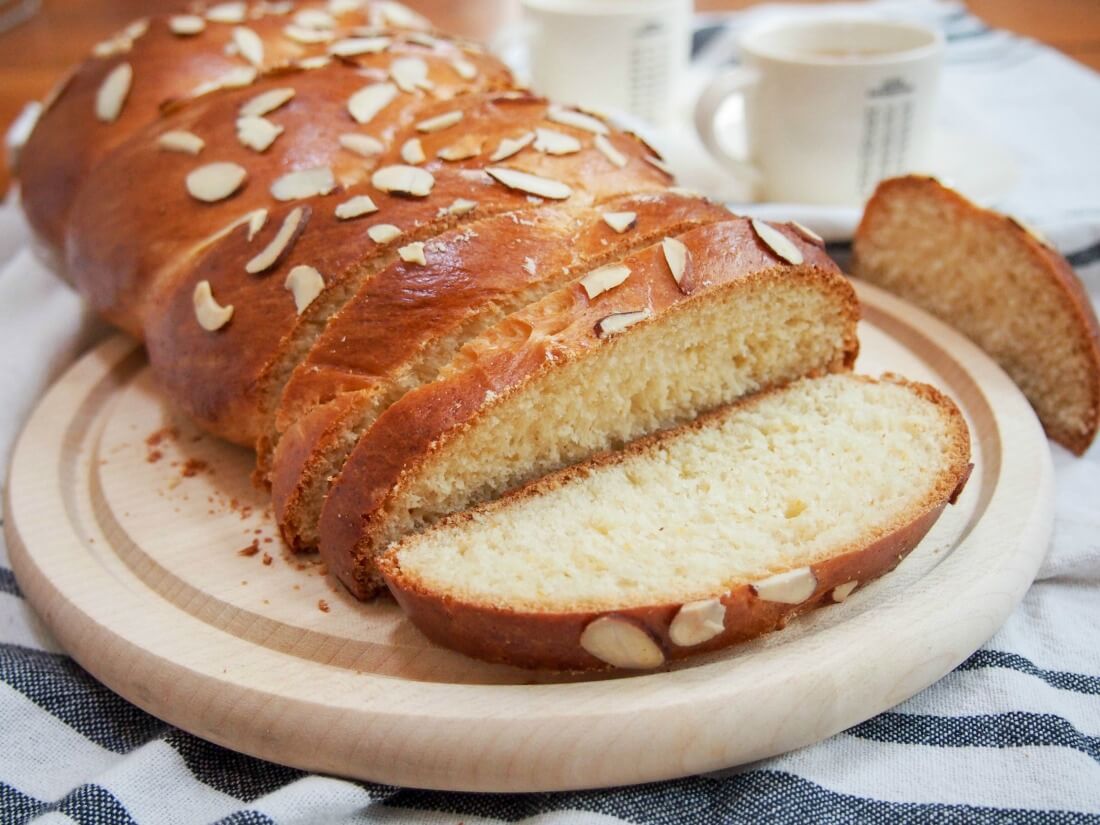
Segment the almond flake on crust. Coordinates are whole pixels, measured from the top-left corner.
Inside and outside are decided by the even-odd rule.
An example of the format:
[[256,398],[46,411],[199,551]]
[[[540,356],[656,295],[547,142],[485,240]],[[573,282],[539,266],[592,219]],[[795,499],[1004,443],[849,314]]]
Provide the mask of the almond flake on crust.
[[309,214],[307,208],[300,206],[295,208],[288,213],[276,234],[263,250],[246,263],[245,270],[250,274],[258,274],[272,267],[282,258],[292,245],[308,220]]

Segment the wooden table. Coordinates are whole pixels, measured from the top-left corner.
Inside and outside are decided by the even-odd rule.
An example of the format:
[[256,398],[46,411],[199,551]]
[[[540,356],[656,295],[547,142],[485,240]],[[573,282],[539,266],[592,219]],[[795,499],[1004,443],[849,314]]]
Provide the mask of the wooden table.
[[[27,100],[42,97],[68,66],[84,58],[90,47],[136,17],[183,6],[183,0],[42,0],[42,9],[28,21],[0,35],[0,133],[4,132]],[[993,26],[1010,29],[1044,41],[1092,67],[1100,69],[1100,1],[1087,0],[968,0],[969,8]],[[519,13],[519,0],[407,0],[408,4],[426,13],[440,28],[481,40],[487,40],[498,27],[515,19]],[[741,8],[752,4],[751,0],[696,0],[697,8],[709,10]],[[9,178],[7,168],[0,161],[0,194],[6,190]]]

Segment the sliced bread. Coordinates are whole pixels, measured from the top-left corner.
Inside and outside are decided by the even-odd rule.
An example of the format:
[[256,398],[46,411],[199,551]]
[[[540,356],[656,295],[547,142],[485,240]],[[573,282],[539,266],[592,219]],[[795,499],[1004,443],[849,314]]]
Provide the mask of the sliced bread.
[[903,296],[961,330],[993,357],[1014,380],[1031,403],[1049,436],[1079,455],[1093,442],[1100,422],[1100,326],[1085,290],[1066,260],[1043,239],[1014,219],[980,207],[929,177],[907,176],[882,182],[870,200],[854,239],[853,274]]
[[286,542],[296,548],[317,546],[316,525],[330,476],[338,471],[358,438],[386,408],[406,392],[433,379],[463,345],[509,314],[607,263],[695,226],[730,219],[728,210],[699,198],[664,193],[617,198],[598,208],[552,207],[508,213],[439,235],[422,246],[408,261],[398,261],[370,280],[328,323],[324,332],[295,371],[283,393],[276,421],[279,438],[272,457],[270,474],[275,512]]
[[351,452],[323,505],[319,547],[330,568],[358,596],[368,596],[381,586],[374,560],[391,542],[444,516],[497,496],[538,477],[654,431],[682,423],[741,396],[802,377],[850,368],[856,355],[858,307],[853,290],[821,247],[792,229],[741,218],[700,227],[620,259],[618,277],[598,282],[582,279],[513,314],[463,348],[438,379],[404,395],[376,420]]
[[614,667],[644,669],[751,638],[783,626],[793,615],[836,602],[899,564],[959,493],[969,474],[969,439],[964,419],[951,401],[929,386],[841,374],[806,380],[746,400],[687,425],[632,444],[625,450],[558,472],[491,504],[448,518],[433,529],[405,538],[385,553],[380,566],[390,589],[413,622],[431,639],[475,657],[527,667],[578,670]]

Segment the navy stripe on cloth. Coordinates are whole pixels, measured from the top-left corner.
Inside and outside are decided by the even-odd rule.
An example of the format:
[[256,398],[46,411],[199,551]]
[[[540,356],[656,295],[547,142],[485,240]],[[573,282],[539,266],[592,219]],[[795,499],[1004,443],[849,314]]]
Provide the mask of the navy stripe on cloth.
[[638,825],[678,825],[689,822],[701,825],[730,825],[766,822],[770,825],[803,825],[807,823],[859,823],[863,825],[894,825],[898,823],[930,823],[977,825],[1003,825],[1010,822],[1025,825],[1100,825],[1100,816],[1063,811],[1042,811],[939,804],[893,803],[834,792],[788,772],[757,770],[718,779],[702,777],[612,790],[533,794],[463,794],[403,789],[384,804],[397,808],[444,812],[458,816],[492,817],[511,822],[555,811],[574,810],[613,816]]
[[962,671],[989,668],[1001,668],[1015,670],[1035,677],[1058,689],[1093,695],[1100,695],[1100,677],[1072,672],[1047,670],[1041,669],[1028,659],[1015,653],[985,649],[975,652],[956,669]]
[[13,572],[9,569],[0,566],[0,592],[7,593],[22,598],[23,596]]
[[195,778],[210,787],[244,802],[251,802],[305,776],[306,772],[265,761],[229,750],[176,729],[171,729],[163,738],[181,757]]
[[105,788],[94,784],[79,785],[55,803],[48,803],[37,800],[0,781],[0,825],[13,825],[25,823],[31,819],[55,811],[64,814],[81,825],[137,825],[136,821],[118,799]]
[[116,753],[126,753],[168,729],[167,725],[123,699],[98,682],[67,656],[38,651],[11,644],[0,644],[0,678],[31,701],[98,745]]
[[214,825],[276,825],[276,822],[267,815],[255,810],[242,810],[234,813],[217,821]]
[[1068,253],[1065,257],[1072,267],[1083,267],[1100,260],[1100,241],[1088,247],[1071,253]]
[[888,712],[881,714],[846,731],[849,735],[873,741],[934,746],[947,748],[962,747],[1010,748],[1036,746],[1056,746],[1078,750],[1100,763],[1100,738],[1083,734],[1067,720],[1057,715],[1013,711],[1000,714],[962,716],[956,717]]

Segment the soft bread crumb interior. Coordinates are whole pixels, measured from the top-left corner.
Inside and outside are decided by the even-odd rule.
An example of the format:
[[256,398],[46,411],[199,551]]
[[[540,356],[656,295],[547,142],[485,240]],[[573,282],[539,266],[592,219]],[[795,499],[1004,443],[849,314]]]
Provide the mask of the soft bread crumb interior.
[[857,243],[858,275],[903,296],[957,327],[996,359],[1022,390],[1046,425],[1078,437],[1090,431],[1091,401],[1086,391],[1090,366],[1064,294],[1052,283],[1041,258],[1028,253],[1022,231],[1017,239],[1001,220],[971,215],[956,207],[945,210],[942,192],[924,187],[909,187],[883,199],[875,219]]
[[498,295],[493,300],[471,309],[467,317],[453,329],[428,341],[390,374],[376,377],[376,383],[371,389],[355,393],[359,402],[346,417],[340,435],[314,452],[315,470],[302,488],[299,509],[291,517],[304,546],[316,546],[320,540],[318,523],[331,478],[337,474],[360,437],[386,409],[408,392],[437,378],[442,370],[453,361],[464,344],[487,331],[512,313],[538,300],[590,270],[616,260],[651,243],[660,235],[675,235],[694,227],[715,222],[711,217],[702,217],[695,220],[660,226],[647,231],[638,231],[614,240],[602,254],[576,255],[571,264],[522,289]]
[[749,284],[707,295],[707,300],[690,301],[652,323],[638,325],[580,359],[547,371],[519,391],[501,399],[429,458],[420,472],[387,503],[386,531],[375,546],[379,548],[450,513],[493,498],[528,481],[607,449],[615,449],[643,435],[693,419],[700,413],[766,387],[783,384],[809,373],[842,368],[849,325],[846,305],[810,279],[772,279],[764,274]]
[[533,495],[524,494],[408,539],[395,549],[404,579],[468,602],[534,611],[597,610],[690,601],[723,593],[732,586],[827,558],[855,543],[863,546],[906,523],[945,495],[943,472],[961,460],[958,421],[933,401],[900,384],[871,382],[847,374],[803,381],[724,411],[698,426],[683,429],[649,447]]

